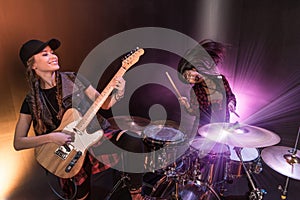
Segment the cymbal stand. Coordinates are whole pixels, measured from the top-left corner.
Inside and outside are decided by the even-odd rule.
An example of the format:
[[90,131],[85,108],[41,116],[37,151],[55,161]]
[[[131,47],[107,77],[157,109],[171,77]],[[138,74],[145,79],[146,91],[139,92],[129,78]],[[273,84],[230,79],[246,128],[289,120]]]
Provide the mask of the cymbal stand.
[[[299,139],[300,131],[300,127],[299,127],[296,139],[294,148],[288,151],[292,154],[285,154],[284,157],[289,164],[292,165],[296,163],[300,163],[300,159],[296,156],[297,152],[297,147]],[[290,177],[287,176],[284,188],[283,189],[281,185],[278,186],[278,189],[282,192],[281,197],[283,200],[287,198],[287,191],[289,180]]]
[[[119,188],[119,187],[123,188],[128,187],[130,179],[130,178],[125,172],[124,156],[124,152],[121,153],[122,170],[120,181],[119,179],[118,181],[114,186],[110,193],[108,193],[104,199],[106,200],[110,200],[112,196]],[[122,183],[122,187],[121,185]]]
[[280,185],[279,184],[278,189],[282,192],[281,197],[282,200],[286,199],[287,197],[287,190],[289,181],[289,177],[287,176],[284,188]]
[[249,172],[245,165],[243,160],[242,157],[241,152],[242,148],[240,147],[234,147],[234,149],[242,164],[244,170],[247,176],[252,188],[252,192],[251,190],[249,197],[249,200],[261,200],[263,199],[263,195],[267,193],[266,192],[264,189],[258,189],[255,185]]
[[173,195],[173,199],[176,200],[181,200],[182,199],[180,195],[179,194],[179,182],[176,178],[175,183],[175,193]]

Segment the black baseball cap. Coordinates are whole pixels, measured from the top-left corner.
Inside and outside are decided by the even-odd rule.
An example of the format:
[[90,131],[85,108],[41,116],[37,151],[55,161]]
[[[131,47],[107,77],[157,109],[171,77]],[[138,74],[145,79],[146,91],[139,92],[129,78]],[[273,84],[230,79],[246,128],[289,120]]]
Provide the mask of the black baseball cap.
[[34,40],[30,40],[23,44],[20,50],[19,55],[26,68],[27,66],[27,62],[29,58],[38,53],[42,51],[46,46],[51,46],[49,47],[53,50],[56,50],[60,45],[61,44],[59,40],[52,38],[54,39],[51,39],[46,42],[41,42],[43,41],[32,39]]

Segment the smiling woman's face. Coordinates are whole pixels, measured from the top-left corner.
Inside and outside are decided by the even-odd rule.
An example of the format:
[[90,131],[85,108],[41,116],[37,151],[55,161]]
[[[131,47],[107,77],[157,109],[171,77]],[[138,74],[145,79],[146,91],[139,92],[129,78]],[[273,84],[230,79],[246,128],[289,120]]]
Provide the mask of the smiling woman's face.
[[54,53],[52,49],[48,46],[42,50],[42,51],[35,55],[34,56],[34,63],[32,67],[33,70],[39,75],[40,73],[47,72],[51,72],[56,71],[60,68],[58,64],[58,58]]

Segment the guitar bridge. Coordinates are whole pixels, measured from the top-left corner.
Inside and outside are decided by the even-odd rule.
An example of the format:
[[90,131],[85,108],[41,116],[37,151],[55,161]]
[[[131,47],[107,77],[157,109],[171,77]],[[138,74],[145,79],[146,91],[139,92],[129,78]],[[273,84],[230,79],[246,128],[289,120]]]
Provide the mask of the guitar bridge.
[[71,145],[66,144],[64,145],[63,145],[56,149],[54,153],[59,157],[64,160],[66,159],[73,149],[74,147]]

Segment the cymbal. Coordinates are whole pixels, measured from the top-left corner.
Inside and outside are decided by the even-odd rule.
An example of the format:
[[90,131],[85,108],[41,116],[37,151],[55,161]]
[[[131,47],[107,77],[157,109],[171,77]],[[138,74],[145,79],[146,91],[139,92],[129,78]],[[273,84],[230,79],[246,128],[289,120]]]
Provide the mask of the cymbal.
[[298,149],[294,156],[292,152],[293,148],[289,147],[279,146],[271,146],[273,147],[268,147],[262,150],[261,155],[264,162],[274,170],[280,173],[281,174],[294,179],[300,180],[300,153]]
[[166,127],[174,128],[175,129],[179,129],[179,124],[176,122],[172,120],[158,120],[151,122],[151,124],[156,125],[162,125]]
[[234,123],[212,123],[203,126],[198,129],[198,133],[202,136],[211,140],[221,143],[237,147],[259,148],[262,147],[271,146],[276,144],[280,142],[280,137],[276,134],[272,132],[262,128],[254,126],[244,124]]
[[150,124],[150,120],[148,119],[136,116],[116,116],[107,119],[109,123],[110,123],[112,128],[116,129],[129,130],[137,133],[140,135],[146,126]]

